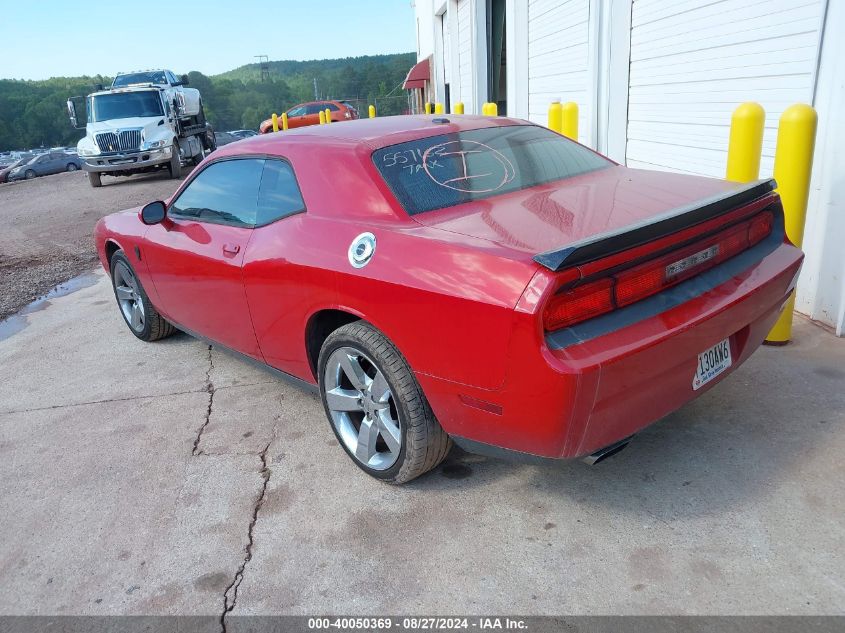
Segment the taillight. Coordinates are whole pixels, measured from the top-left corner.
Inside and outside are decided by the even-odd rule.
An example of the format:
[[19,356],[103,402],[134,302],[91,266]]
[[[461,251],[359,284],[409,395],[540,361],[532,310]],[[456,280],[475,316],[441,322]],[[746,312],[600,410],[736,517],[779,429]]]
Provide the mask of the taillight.
[[544,326],[546,330],[559,329],[610,311],[614,308],[613,297],[613,279],[605,279],[557,294],[551,298],[544,311]]
[[543,316],[544,327],[547,331],[563,328],[631,304],[662,291],[711,268],[760,242],[773,231],[774,215],[769,211],[765,211],[748,220],[703,240],[601,279],[554,294],[546,305]]

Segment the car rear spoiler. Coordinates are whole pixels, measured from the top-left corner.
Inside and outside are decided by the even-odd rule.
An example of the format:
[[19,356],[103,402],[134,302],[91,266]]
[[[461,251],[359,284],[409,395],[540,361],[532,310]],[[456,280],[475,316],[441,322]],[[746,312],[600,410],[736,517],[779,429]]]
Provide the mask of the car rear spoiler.
[[731,190],[672,210],[639,223],[616,229],[573,243],[564,247],[543,252],[533,258],[537,263],[555,272],[592,261],[632,248],[718,216],[754,201],[775,190],[776,184],[774,178],[741,185]]

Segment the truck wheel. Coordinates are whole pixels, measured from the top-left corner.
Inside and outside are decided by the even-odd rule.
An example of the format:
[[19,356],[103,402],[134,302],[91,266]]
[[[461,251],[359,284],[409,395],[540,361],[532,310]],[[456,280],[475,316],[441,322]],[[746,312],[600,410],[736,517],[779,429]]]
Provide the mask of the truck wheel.
[[90,186],[94,188],[98,188],[102,186],[101,177],[100,172],[87,172],[88,179]]
[[172,154],[170,162],[168,166],[171,178],[176,179],[180,178],[182,174],[181,155],[178,141],[174,140],[172,146]]
[[197,166],[200,164],[204,157],[204,153],[202,149],[200,149],[200,150],[196,155],[192,157],[191,161],[192,165]]

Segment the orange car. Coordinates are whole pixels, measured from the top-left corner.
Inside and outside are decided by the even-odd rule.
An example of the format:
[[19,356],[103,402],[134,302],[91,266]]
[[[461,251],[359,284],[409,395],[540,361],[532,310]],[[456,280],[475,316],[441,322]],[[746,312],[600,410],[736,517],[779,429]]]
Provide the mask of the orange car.
[[[295,128],[319,124],[319,111],[330,110],[332,122],[357,119],[359,118],[357,110],[351,103],[344,101],[325,100],[305,103],[295,106],[287,111],[288,123],[288,128]],[[262,122],[259,127],[260,134],[272,132],[272,117]],[[281,116],[278,124],[281,130]]]

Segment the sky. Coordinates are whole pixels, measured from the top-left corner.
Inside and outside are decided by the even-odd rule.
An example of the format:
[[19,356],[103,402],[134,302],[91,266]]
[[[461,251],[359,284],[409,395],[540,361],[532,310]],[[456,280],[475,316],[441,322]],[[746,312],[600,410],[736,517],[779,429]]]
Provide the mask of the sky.
[[3,4],[0,19],[0,78],[41,79],[57,76],[102,75],[113,76],[116,72],[165,67],[179,74],[194,70],[213,75],[256,61],[254,55],[267,55],[270,60],[303,60],[415,51],[416,47],[414,11],[410,0],[145,0],[141,2],[130,0],[17,0]]

